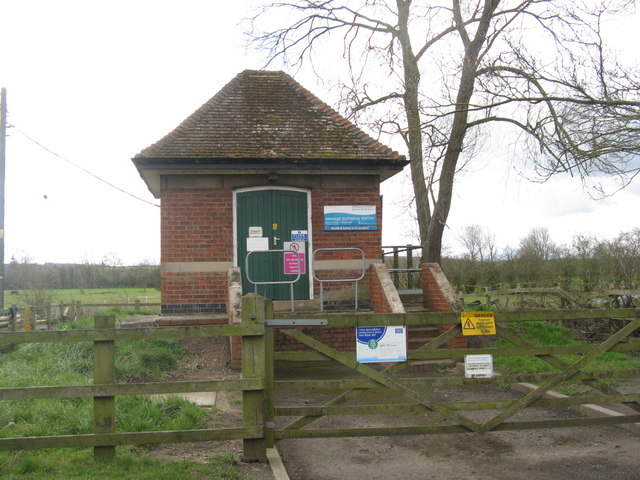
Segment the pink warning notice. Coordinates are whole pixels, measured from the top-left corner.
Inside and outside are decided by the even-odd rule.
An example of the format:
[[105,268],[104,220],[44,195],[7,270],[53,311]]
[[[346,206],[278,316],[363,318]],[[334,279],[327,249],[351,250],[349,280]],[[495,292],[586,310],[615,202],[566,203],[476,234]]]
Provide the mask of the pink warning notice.
[[[298,273],[302,274],[306,274],[305,259],[305,253],[294,253],[284,252],[284,273],[297,275]],[[301,270],[298,269],[301,267]]]

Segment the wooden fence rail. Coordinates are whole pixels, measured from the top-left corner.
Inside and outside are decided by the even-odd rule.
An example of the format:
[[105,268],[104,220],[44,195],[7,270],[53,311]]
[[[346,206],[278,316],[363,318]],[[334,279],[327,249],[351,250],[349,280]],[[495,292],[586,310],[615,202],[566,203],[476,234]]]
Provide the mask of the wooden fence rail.
[[[245,355],[243,366],[245,377],[241,379],[214,379],[205,381],[153,382],[130,384],[120,384],[115,382],[115,344],[121,340],[139,340],[177,338],[191,338],[213,336],[239,336],[249,339],[245,344],[265,339],[264,326],[247,317],[243,324],[150,328],[115,329],[115,316],[95,316],[95,329],[87,330],[34,331],[0,333],[0,346],[44,342],[93,342],[94,362],[94,385],[43,386],[20,388],[0,388],[0,400],[13,400],[55,398],[92,397],[94,407],[93,434],[54,436],[0,438],[0,450],[76,447],[94,447],[94,458],[99,460],[113,457],[117,445],[168,443],[242,439],[250,446],[245,449],[245,459],[250,460],[266,460],[266,452],[259,449],[264,443],[265,434],[263,418],[255,413],[255,406],[264,402],[265,388],[263,351],[255,348],[255,355]],[[254,412],[245,411],[242,426],[222,428],[156,432],[115,432],[115,396],[160,394],[204,391],[242,391],[247,405],[253,405]]]
[[156,303],[142,302],[137,300],[133,302],[111,303],[84,303],[80,301],[36,306],[15,307],[14,312],[10,313],[9,309],[5,309],[4,313],[0,315],[0,329],[7,328],[12,331],[22,329],[27,330],[45,329],[50,329],[57,320],[65,320],[71,317],[76,318],[102,309],[119,308],[130,308],[136,311],[149,311],[149,309],[159,309],[162,303]]
[[[276,353],[275,360],[296,361],[315,361],[331,359],[367,378],[349,378],[276,380],[275,390],[294,390],[325,394],[335,392],[335,397],[319,405],[275,405],[275,418],[295,416],[295,419],[274,430],[274,439],[423,434],[467,432],[483,433],[492,431],[603,425],[640,422],[640,392],[621,393],[604,381],[615,379],[639,379],[640,369],[590,371],[591,362],[607,352],[640,352],[640,339],[630,336],[640,328],[640,314],[634,310],[597,310],[546,311],[496,312],[497,334],[508,346],[481,348],[454,349],[442,348],[461,331],[460,313],[415,313],[384,315],[360,314],[310,315],[296,314],[296,321],[324,318],[323,327],[442,325],[450,328],[418,349],[408,351],[408,363],[397,363],[379,370],[358,362],[355,352],[337,351],[313,338],[313,327],[307,326],[304,331],[280,327],[284,334],[299,341],[312,351],[284,352]],[[491,378],[466,378],[462,375],[398,376],[402,369],[413,361],[428,359],[459,358],[470,353],[495,356],[533,356],[553,366],[553,371],[547,373],[498,375]],[[624,326],[599,344],[537,346],[513,332],[509,325],[518,322],[543,321],[594,321],[620,319]],[[309,424],[326,415],[402,414],[422,413],[415,418],[437,418],[433,424],[408,427],[327,428],[310,428]],[[458,401],[444,400],[432,393],[436,388],[494,384],[503,386],[517,382],[537,383],[539,387],[522,397],[510,400],[488,401]],[[620,402],[637,413],[619,414],[598,418],[583,417],[548,420],[543,418],[525,421],[512,420],[513,416],[524,409],[554,406],[573,406],[589,404],[605,405]],[[565,398],[547,398],[546,393],[565,383],[581,384],[593,391]],[[489,419],[480,421],[463,412],[480,410],[487,412]],[[374,399],[391,394],[397,399],[380,404]],[[454,424],[443,425],[442,419]]]

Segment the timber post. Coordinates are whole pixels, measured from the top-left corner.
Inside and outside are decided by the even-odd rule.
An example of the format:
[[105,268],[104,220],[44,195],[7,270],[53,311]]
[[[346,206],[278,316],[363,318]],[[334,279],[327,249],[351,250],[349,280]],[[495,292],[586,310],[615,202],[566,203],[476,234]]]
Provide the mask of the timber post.
[[[275,389],[274,358],[275,354],[274,335],[274,329],[271,327],[265,327],[265,332],[264,336],[265,342],[265,378],[264,376],[265,388],[266,416],[265,421],[265,430],[266,444],[267,448],[275,448],[275,436],[274,432],[275,426]],[[273,302],[267,298],[265,304],[265,313],[267,319],[273,319]]]
[[45,312],[46,318],[47,330],[51,330],[52,329],[54,324],[53,322],[52,305],[49,303],[45,305]]
[[[260,335],[248,336],[242,336],[242,379],[260,378],[266,381],[266,347],[265,334]],[[248,426],[258,426],[265,427],[267,419],[267,398],[264,387],[262,390],[244,390],[242,399],[243,417],[243,425]],[[267,308],[272,312],[272,302],[256,294],[248,294],[242,298],[242,323],[246,325],[264,325],[267,312]],[[264,434],[261,438],[243,439],[243,459],[248,462],[257,461],[263,462],[267,460],[266,452],[267,444],[266,436]]]
[[[94,384],[111,384],[115,383],[115,344],[114,340],[94,341]],[[115,396],[100,396],[93,398],[94,412],[94,433],[115,433]],[[104,461],[114,458],[115,454],[115,445],[102,445],[94,447],[94,460]],[[99,329],[108,329],[113,330],[115,327],[115,316],[96,316],[95,321],[94,328]]]
[[30,331],[34,330],[32,322],[32,318],[34,314],[33,307],[29,306],[26,306],[24,310],[23,332],[24,331]]
[[9,331],[15,332],[16,330],[17,321],[18,313],[18,308],[16,305],[12,305],[9,309]]

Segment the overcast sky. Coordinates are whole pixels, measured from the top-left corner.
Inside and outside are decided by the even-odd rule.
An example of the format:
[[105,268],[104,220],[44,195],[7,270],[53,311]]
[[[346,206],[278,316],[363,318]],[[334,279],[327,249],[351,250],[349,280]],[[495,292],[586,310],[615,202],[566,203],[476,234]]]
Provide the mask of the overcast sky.
[[[0,0],[2,23],[0,86],[7,88],[10,127],[7,140],[5,234],[5,259],[29,257],[35,262],[98,262],[106,255],[116,256],[126,264],[159,260],[159,209],[130,160],[136,153],[164,136],[245,68],[261,69],[265,58],[244,48],[242,19],[251,13],[245,1],[180,0],[75,1],[63,0]],[[607,239],[638,226],[637,213],[640,209],[640,186],[637,181],[624,191],[605,201],[592,201],[576,179],[558,178],[543,185],[528,183],[505,165],[508,159],[487,153],[457,183],[444,247],[458,252],[457,239],[465,226],[477,223],[496,236],[498,247],[515,246],[533,227],[547,227],[556,243],[569,243],[576,233],[590,233]],[[384,208],[383,244],[414,244],[413,226],[400,193],[411,188],[407,178],[399,176],[383,184]],[[335,106],[336,93],[310,76],[292,72],[298,81],[324,101]],[[639,45],[639,29],[628,29],[622,45]],[[127,192],[122,193],[72,165],[69,161]],[[487,151],[505,151],[500,145],[490,145]],[[625,52],[630,58],[638,52]]]

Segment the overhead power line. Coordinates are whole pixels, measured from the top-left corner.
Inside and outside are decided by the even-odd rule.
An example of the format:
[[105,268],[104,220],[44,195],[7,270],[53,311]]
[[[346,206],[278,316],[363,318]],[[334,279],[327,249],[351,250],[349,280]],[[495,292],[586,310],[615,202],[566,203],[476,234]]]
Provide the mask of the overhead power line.
[[133,198],[140,201],[156,207],[161,207],[159,205],[135,195],[115,185],[96,174],[79,165],[57,153],[42,144],[36,140],[14,125],[7,122],[7,126],[8,126],[14,129],[28,140],[54,156],[62,160],[83,172],[89,175],[112,188]]

